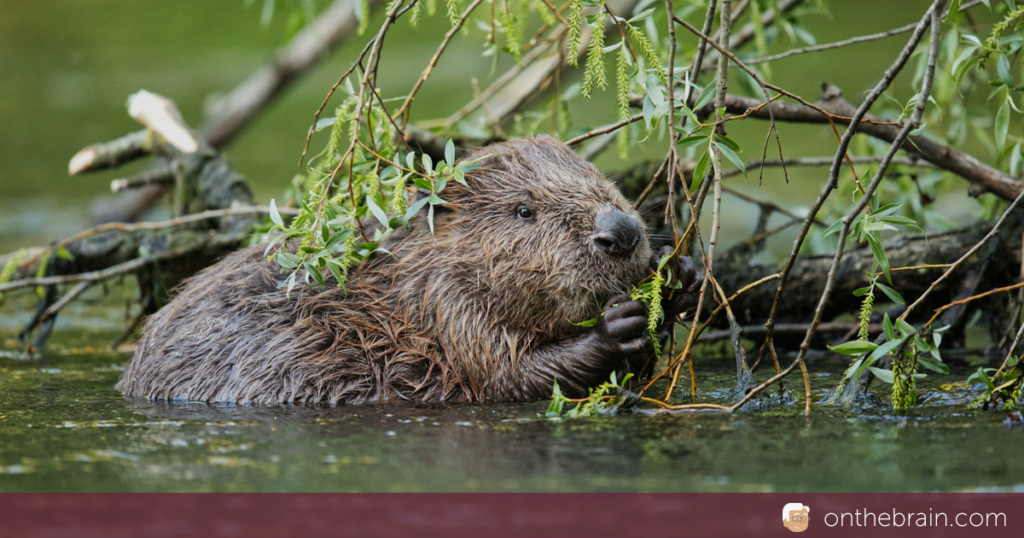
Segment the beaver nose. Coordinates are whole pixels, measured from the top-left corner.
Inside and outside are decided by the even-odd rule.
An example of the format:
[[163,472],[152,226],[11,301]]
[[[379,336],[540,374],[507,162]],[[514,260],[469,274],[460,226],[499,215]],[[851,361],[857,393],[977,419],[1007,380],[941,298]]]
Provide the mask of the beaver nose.
[[600,214],[595,221],[597,232],[593,240],[597,247],[608,255],[624,257],[629,256],[634,250],[642,237],[642,230],[636,219],[620,210],[614,209]]

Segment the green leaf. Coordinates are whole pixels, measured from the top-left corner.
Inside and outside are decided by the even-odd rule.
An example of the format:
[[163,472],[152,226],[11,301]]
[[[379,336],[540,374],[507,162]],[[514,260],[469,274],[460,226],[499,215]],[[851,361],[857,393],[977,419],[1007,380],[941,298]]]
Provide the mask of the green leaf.
[[873,234],[868,234],[867,239],[875,260],[882,269],[886,277],[887,281],[891,283],[891,278],[889,262],[885,252],[878,237]]
[[269,203],[270,217],[272,221],[276,225],[283,229],[284,227],[283,220],[276,206],[274,198]]
[[916,329],[902,318],[897,318],[895,324],[896,328],[905,336],[909,336],[916,333],[917,331]]
[[1009,126],[1010,112],[1009,101],[1007,98],[998,110],[995,121],[995,135],[998,148],[1001,150],[1005,147],[1006,138]]
[[843,223],[841,219],[835,222],[826,229],[822,235],[822,239],[834,233],[839,232],[843,225]]
[[621,47],[623,43],[622,41],[619,41],[614,44],[609,46],[603,47],[602,51],[605,53],[609,53],[614,51]]
[[861,297],[867,295],[867,293],[872,289],[869,287],[862,287],[852,292],[854,296]]
[[649,93],[645,94],[642,111],[646,126],[649,131],[651,128],[651,124],[656,106],[654,104],[651,98]]
[[694,110],[702,108],[710,102],[714,98],[716,81],[713,81],[703,88],[697,99],[697,101],[693,108]]
[[883,316],[883,330],[885,337],[887,341],[895,340],[895,332],[893,328],[892,322],[887,313]]
[[416,186],[427,191],[433,192],[434,186],[428,179],[421,177],[417,177],[412,180]]
[[344,229],[333,234],[326,242],[324,248],[329,249],[335,245],[339,243],[348,237],[353,231],[349,229]]
[[717,140],[722,142],[734,151],[738,152],[742,151],[739,145],[734,141],[726,136],[716,134],[715,136]]
[[682,139],[677,142],[677,144],[681,149],[685,149],[690,147],[694,147],[707,142],[708,136],[706,135],[698,135],[694,136],[689,136]]
[[1001,54],[997,61],[997,71],[1000,78],[1005,85],[1011,88],[1014,86],[1012,77],[1009,71],[1010,67],[1010,63],[1009,60],[1005,54]]
[[928,369],[938,373],[949,374],[949,367],[936,359],[922,355],[918,357],[918,364]]
[[449,139],[446,144],[445,149],[445,162],[448,164],[449,168],[454,168],[455,154],[455,149],[453,141]]
[[376,204],[371,196],[367,196],[366,201],[368,205],[370,210],[374,216],[381,224],[384,228],[388,228],[388,219],[386,213]]
[[893,301],[898,304],[905,304],[905,302],[901,295],[893,289],[877,281],[876,285]]
[[691,183],[691,187],[690,189],[691,193],[696,191],[706,174],[710,160],[709,152],[705,151],[699,159],[695,167]]
[[903,344],[905,338],[900,338],[895,340],[889,341],[877,347],[868,358],[866,365],[870,365],[891,352]]
[[890,370],[884,370],[879,368],[873,367],[868,368],[877,378],[886,383],[892,384],[894,381],[894,373]]
[[428,174],[433,173],[434,169],[433,168],[433,163],[431,158],[428,154],[424,153],[421,157],[421,161],[423,165],[424,169]]
[[594,318],[592,319],[583,321],[579,323],[575,323],[570,320],[568,320],[570,324],[580,327],[591,327],[595,326],[598,322],[598,318]]
[[426,197],[417,201],[408,208],[404,217],[403,216],[403,220],[407,222],[413,218],[429,201]]
[[864,340],[856,340],[841,344],[837,346],[828,346],[832,351],[846,355],[860,355],[878,348],[877,344]]
[[290,276],[286,280],[286,281],[282,283],[286,288],[286,296],[290,296],[290,293],[294,287],[296,283],[296,278],[297,272],[292,272]]
[[338,263],[327,263],[328,267],[333,274],[339,286],[342,286],[346,279]]
[[733,150],[726,145],[717,141],[714,143],[719,149],[722,154],[742,171],[745,176],[747,172],[744,163],[736,154]]
[[666,254],[660,258],[657,268],[658,271],[661,271],[665,266],[671,259],[672,258],[672,254]]
[[638,14],[626,22],[631,24],[645,19],[651,16],[655,12],[655,8],[650,8]]
[[314,130],[319,131],[334,124],[336,120],[336,117],[331,117],[327,118],[322,118],[316,122]]
[[962,0],[952,0],[947,15],[942,22],[952,22],[958,16],[958,12],[961,6]]
[[987,373],[985,368],[979,368],[977,372],[968,378],[968,382],[977,377],[987,386],[989,390],[994,390],[995,386],[994,382],[991,377]]
[[301,262],[301,258],[297,255],[282,251],[277,254],[275,258],[277,262],[281,266],[286,269],[291,269],[297,266]]
[[316,280],[318,284],[322,287],[324,286],[324,280],[322,274],[318,268],[313,264],[308,262],[303,265],[309,273]]

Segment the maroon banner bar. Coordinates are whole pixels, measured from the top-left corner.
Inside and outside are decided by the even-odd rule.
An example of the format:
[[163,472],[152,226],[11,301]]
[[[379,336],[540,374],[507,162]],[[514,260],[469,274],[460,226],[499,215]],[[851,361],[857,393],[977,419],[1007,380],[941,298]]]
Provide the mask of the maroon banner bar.
[[731,493],[709,494],[54,494],[0,494],[0,536],[29,538],[218,537],[228,538],[349,536],[368,537],[541,537],[580,538],[650,536],[665,538],[680,536],[898,536],[971,537],[1024,532],[1023,496],[1016,494],[747,494]]

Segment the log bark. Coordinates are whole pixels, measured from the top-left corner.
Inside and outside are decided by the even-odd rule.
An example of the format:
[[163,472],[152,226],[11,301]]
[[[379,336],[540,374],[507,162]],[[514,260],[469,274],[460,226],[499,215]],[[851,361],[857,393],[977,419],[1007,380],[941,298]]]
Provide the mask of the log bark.
[[[1024,212],[1016,212],[996,237],[960,270],[939,286],[911,316],[911,322],[929,319],[936,308],[981,291],[1014,283],[1021,271],[1021,235],[1024,228]],[[892,268],[952,264],[989,232],[991,223],[981,223],[941,234],[900,236],[884,244]],[[778,315],[780,323],[802,323],[811,317],[822,292],[833,254],[799,257],[790,274]],[[841,315],[856,312],[862,299],[853,295],[854,290],[868,285],[868,273],[872,270],[873,254],[867,246],[848,250],[839,267],[832,300],[826,305],[822,320],[832,320]],[[732,293],[751,282],[776,273],[779,269],[773,264],[750,264],[750,250],[735,247],[715,259],[716,277],[727,293]],[[777,289],[773,280],[743,294],[730,304],[740,323],[744,325],[763,324]],[[927,267],[913,270],[892,272],[892,286],[909,302],[918,297],[946,270],[941,267]],[[991,305],[991,301],[980,301],[947,312],[938,325],[953,324],[955,333],[960,330],[974,309]],[[880,292],[876,292],[876,304],[891,302]],[[903,311],[897,305],[889,315],[893,318]],[[726,327],[724,320],[716,320],[715,327]],[[992,301],[1005,301],[1006,297],[993,297]]]

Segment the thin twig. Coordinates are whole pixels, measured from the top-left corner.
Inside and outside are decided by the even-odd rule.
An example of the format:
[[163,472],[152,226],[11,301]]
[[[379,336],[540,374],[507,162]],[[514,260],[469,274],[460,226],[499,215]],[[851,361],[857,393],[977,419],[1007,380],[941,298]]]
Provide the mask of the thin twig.
[[[895,61],[868,95],[851,119],[850,126],[843,135],[833,161],[828,181],[806,217],[789,255],[784,263],[773,303],[766,324],[766,334],[764,342],[759,351],[758,363],[768,354],[773,346],[773,334],[776,316],[786,282],[813,221],[824,202],[836,187],[839,173],[847,148],[861,121],[870,108],[905,65],[913,51],[924,36],[925,30],[932,23],[932,19],[945,0],[936,0],[931,7],[922,18],[910,39]],[[845,232],[840,238],[840,244],[833,262],[833,267],[828,276],[827,283],[815,315],[815,320],[806,335],[797,358],[787,370],[791,369],[804,360],[810,337],[813,337],[813,327],[820,323],[822,308],[830,293],[831,284],[835,278],[835,269],[841,256],[842,244],[846,237]],[[912,121],[908,123],[901,132],[903,136],[899,138],[899,144],[893,144],[887,156],[890,160],[909,132]],[[876,180],[880,180],[887,165],[879,168],[880,173],[876,174]],[[865,195],[861,200],[865,205],[871,197]],[[864,208],[858,203],[857,214]],[[849,222],[843,228],[848,230]],[[919,111],[916,106],[915,115]],[[938,40],[932,45],[937,46]]]
[[[917,23],[913,23],[884,32],[868,35],[860,36],[837,42],[793,49],[775,55],[758,58],[752,58],[745,61],[749,65],[770,62],[800,54],[836,49],[859,43],[872,41],[894,36],[911,31],[917,26]],[[963,12],[973,7],[982,3],[981,0],[974,0],[974,1],[964,5],[960,8],[959,12]]]
[[[28,257],[19,264],[19,268],[25,268],[36,262],[45,254],[55,252],[59,249],[67,247],[73,243],[102,232],[114,230],[125,232],[132,232],[138,230],[153,230],[167,228],[210,219],[233,215],[260,213],[269,214],[270,208],[266,206],[254,206],[206,211],[159,222],[123,223],[107,223],[88,229],[45,248],[35,255]],[[283,215],[297,215],[299,210],[288,208],[277,208],[279,213]]]
[[1024,197],[1024,192],[1023,190],[1004,212],[1000,218],[989,232],[976,244],[955,262],[926,289],[924,293],[907,308],[900,317],[900,319],[906,319],[910,312],[916,307],[923,302],[926,297],[942,282],[997,234],[1000,228],[1012,211]]
[[416,94],[429,77],[441,56],[452,39],[455,35],[462,27],[464,23],[483,0],[474,0],[467,8],[460,17],[456,23],[445,35],[444,39],[401,106],[392,117],[395,119],[401,118],[403,125],[407,125],[411,104]]
[[[901,147],[912,129],[916,128],[921,118],[930,92],[938,54],[941,27],[939,13],[945,0],[935,0],[916,30],[911,40],[914,46],[905,48],[900,58],[909,57],[912,48],[916,48],[915,38],[920,41],[929,22],[931,26],[931,40],[926,68],[920,92],[920,98],[909,120],[894,140],[864,194],[855,206],[842,220],[843,225],[840,230],[837,249],[827,276],[825,285],[810,325],[800,346],[796,362],[803,361],[830,297],[838,272],[838,267],[843,255],[846,239],[854,220],[865,208],[884,177],[890,160]],[[833,185],[836,178],[841,157],[838,152],[830,180],[829,186]],[[903,65],[898,65],[888,71],[883,79],[895,76]]]
[[[748,67],[733,54],[681,18],[673,14],[675,21],[686,28],[713,47],[743,70],[757,82],[762,90],[769,113],[769,118],[771,125],[770,129],[775,135],[779,152],[779,156],[787,183],[788,183],[788,172],[786,168],[775,120],[770,103],[772,99],[768,93],[767,87],[791,97],[796,97],[778,88],[766,83],[758,74]],[[716,109],[724,109],[725,96],[722,95],[720,101],[716,99]],[[763,176],[763,165],[760,172]],[[725,42],[728,38],[727,32]]]
[[975,300],[980,299],[995,294],[1022,288],[1024,288],[1024,282],[1020,282],[1015,284],[1003,287],[991,289],[991,290],[962,299],[951,302],[936,309],[932,317],[922,326],[922,330],[930,326],[939,316],[943,312],[955,306],[966,304]]
[[643,119],[644,115],[642,114],[638,114],[626,119],[621,120],[612,124],[597,128],[588,132],[573,138],[565,142],[568,146],[574,146],[596,136],[613,132],[626,125]]
[[147,265],[163,260],[175,258],[206,247],[234,244],[246,238],[250,234],[233,234],[221,237],[216,237],[207,242],[195,242],[189,246],[163,252],[151,256],[138,258],[96,271],[57,276],[27,278],[0,284],[0,292],[29,287],[42,286],[47,286],[77,282],[97,282],[135,271]]

